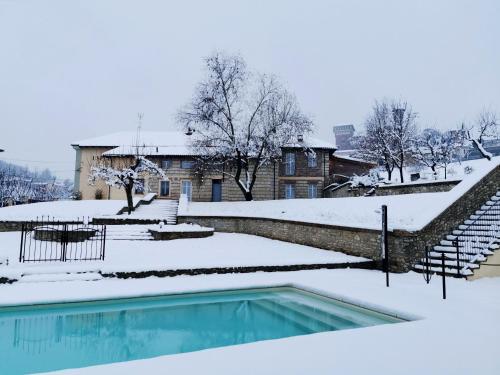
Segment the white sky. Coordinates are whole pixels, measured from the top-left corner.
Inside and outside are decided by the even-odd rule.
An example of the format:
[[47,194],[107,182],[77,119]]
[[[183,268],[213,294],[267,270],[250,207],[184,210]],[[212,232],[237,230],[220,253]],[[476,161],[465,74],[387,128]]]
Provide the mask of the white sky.
[[0,0],[0,148],[6,149],[0,158],[39,168],[49,167],[62,177],[73,177],[74,152],[70,146],[72,141],[120,130],[135,130],[137,112],[144,112],[143,128],[147,130],[175,129],[174,114],[190,97],[202,73],[202,58],[216,49],[242,54],[251,68],[279,75],[296,94],[302,107],[315,121],[318,133],[325,139],[333,139],[331,126],[341,123],[353,123],[359,130],[375,99],[396,97],[407,99],[419,114],[420,126],[454,127],[463,120],[472,120],[483,107],[500,112],[500,1],[437,1],[331,1],[251,0],[245,1],[85,0]]

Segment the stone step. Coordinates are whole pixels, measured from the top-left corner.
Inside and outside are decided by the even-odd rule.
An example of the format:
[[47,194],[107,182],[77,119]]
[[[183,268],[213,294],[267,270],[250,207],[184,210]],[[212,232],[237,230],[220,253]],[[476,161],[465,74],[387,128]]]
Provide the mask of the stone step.
[[[479,264],[467,262],[467,260],[459,260],[459,264],[460,268],[462,268],[466,266],[471,269],[475,269],[479,268]],[[457,263],[455,258],[455,260],[448,258],[446,259],[445,260],[445,267],[453,268],[457,269]],[[429,258],[429,264],[432,266],[440,266],[442,261],[441,260],[439,256],[439,259],[435,258]],[[425,258],[421,260],[421,264],[426,265],[426,263]]]
[[[482,262],[486,260],[486,257],[482,254],[467,255],[462,253],[459,253],[459,260],[462,261],[472,262],[472,258],[476,262]],[[454,253],[436,252],[431,251],[430,253],[429,251],[429,258],[436,259],[441,259],[441,254],[445,253],[444,254],[446,259],[456,260],[456,252]]]
[[[445,266],[445,276],[456,277],[457,275],[460,277],[464,277],[473,275],[472,271],[468,269],[464,270],[460,270],[458,273],[456,269],[450,268]],[[414,267],[414,271],[419,272],[421,273],[426,271],[426,267],[424,265],[420,264],[416,264]],[[430,267],[429,271],[434,274],[441,275],[442,273],[442,268],[440,267]]]

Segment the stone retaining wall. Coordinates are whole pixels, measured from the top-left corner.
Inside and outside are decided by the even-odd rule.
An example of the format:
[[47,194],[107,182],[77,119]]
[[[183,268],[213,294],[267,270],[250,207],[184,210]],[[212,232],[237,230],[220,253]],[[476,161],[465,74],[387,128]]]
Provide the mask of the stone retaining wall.
[[[252,234],[274,239],[306,245],[329,250],[340,251],[351,255],[365,257],[376,260],[380,260],[380,231],[285,220],[264,218],[232,217],[200,216],[181,216],[177,217],[179,223],[194,223],[204,226],[213,227],[216,231]],[[497,167],[481,180],[447,209],[420,231],[412,232],[397,230],[389,233],[388,239],[389,245],[391,270],[398,272],[409,271],[417,259],[423,257],[426,245],[433,245],[437,243],[461,223],[498,191],[500,183],[500,167]]]

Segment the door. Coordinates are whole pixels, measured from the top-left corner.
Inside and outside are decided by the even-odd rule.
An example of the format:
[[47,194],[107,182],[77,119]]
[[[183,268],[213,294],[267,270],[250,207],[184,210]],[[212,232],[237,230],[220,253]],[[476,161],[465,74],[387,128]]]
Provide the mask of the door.
[[216,179],[212,180],[212,202],[220,202],[222,198],[222,187],[221,180],[219,179]]
[[186,194],[188,201],[191,201],[192,197],[192,184],[190,180],[184,180],[182,181],[181,190],[182,188],[181,192],[182,194]]
[[170,182],[168,181],[161,181],[160,188],[160,196],[163,197],[168,197],[170,194],[169,190],[170,186]]

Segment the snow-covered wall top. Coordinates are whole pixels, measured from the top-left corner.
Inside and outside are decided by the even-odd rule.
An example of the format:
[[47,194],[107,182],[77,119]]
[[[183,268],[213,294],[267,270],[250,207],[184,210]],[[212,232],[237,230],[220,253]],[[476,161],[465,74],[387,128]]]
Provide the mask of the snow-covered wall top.
[[179,216],[216,216],[257,217],[297,221],[351,227],[371,229],[380,229],[381,215],[380,209],[383,204],[388,205],[388,223],[391,230],[398,229],[412,231],[416,231],[423,228],[446,209],[490,172],[500,164],[500,157],[494,157],[491,162],[485,159],[477,163],[475,169],[469,174],[465,175],[460,183],[448,192],[366,197],[310,199],[302,199],[267,201],[237,202],[203,203],[193,202],[179,207]]

